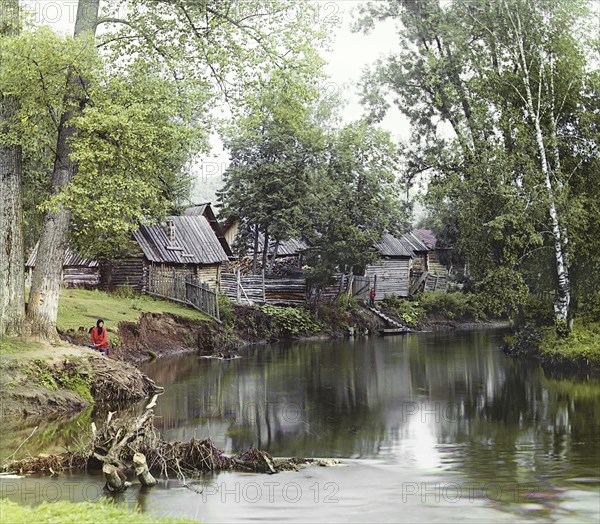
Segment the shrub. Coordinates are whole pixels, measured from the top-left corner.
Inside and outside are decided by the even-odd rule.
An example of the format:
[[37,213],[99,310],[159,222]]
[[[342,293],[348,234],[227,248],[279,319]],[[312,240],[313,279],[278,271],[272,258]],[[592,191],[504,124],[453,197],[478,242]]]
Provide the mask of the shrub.
[[425,310],[418,301],[412,301],[401,298],[395,295],[389,295],[384,298],[383,303],[384,308],[389,311],[394,315],[403,320],[404,323],[411,327],[417,327],[420,322],[425,318]]
[[457,320],[473,320],[478,321],[487,317],[485,310],[479,297],[474,294],[466,294],[459,292],[454,292],[448,293],[441,291],[422,293],[419,297],[419,303],[423,308],[427,315],[440,315],[448,319]]
[[309,312],[300,308],[292,307],[284,307],[266,305],[259,307],[263,312],[270,317],[275,331],[281,333],[282,337],[290,338],[305,334],[318,332],[321,328],[320,324],[313,319]]

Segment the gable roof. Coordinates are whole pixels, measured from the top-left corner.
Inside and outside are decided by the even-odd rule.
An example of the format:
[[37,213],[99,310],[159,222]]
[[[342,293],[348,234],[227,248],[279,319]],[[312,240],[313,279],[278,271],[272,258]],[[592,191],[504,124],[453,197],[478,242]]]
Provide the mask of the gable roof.
[[196,204],[185,209],[184,216],[204,216],[209,223],[227,256],[233,258],[233,253],[231,247],[225,237],[225,231],[216,218],[210,202],[204,203]]
[[181,264],[214,264],[227,261],[228,257],[214,231],[205,216],[168,216],[166,222],[173,222],[175,234],[175,243],[171,244],[165,225],[143,225],[133,234],[135,239],[140,245],[147,259],[151,262]]
[[[95,267],[99,267],[99,263],[95,260],[86,258],[82,256],[68,248],[67,248],[63,262],[63,266],[70,266]],[[30,255],[26,263],[26,267],[35,267],[36,263],[37,253],[39,245],[39,240],[35,246]]]
[[384,256],[397,257],[407,257],[412,258],[413,254],[412,249],[408,248],[405,244],[391,234],[386,232],[382,237],[381,241],[375,244],[375,248]]
[[432,230],[426,229],[416,229],[412,231],[423,243],[428,249],[436,249],[437,239],[435,234]]
[[408,249],[414,252],[425,252],[430,250],[411,230],[402,236],[400,240]]

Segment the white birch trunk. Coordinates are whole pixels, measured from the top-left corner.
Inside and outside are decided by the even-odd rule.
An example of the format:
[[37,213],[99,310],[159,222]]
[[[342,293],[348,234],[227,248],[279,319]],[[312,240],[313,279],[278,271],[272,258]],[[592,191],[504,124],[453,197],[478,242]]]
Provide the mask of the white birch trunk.
[[[534,124],[536,144],[537,144],[541,167],[547,192],[548,203],[552,234],[554,239],[554,247],[558,286],[554,307],[556,318],[567,323],[568,318],[570,301],[570,286],[565,249],[567,243],[566,230],[561,230],[560,222],[556,206],[555,194],[551,179],[551,172],[546,153],[540,119],[540,115],[534,105],[529,72],[524,47],[520,19],[517,13],[518,29],[517,37],[526,93],[527,110],[530,114]],[[540,69],[542,66],[543,58],[540,52]]]

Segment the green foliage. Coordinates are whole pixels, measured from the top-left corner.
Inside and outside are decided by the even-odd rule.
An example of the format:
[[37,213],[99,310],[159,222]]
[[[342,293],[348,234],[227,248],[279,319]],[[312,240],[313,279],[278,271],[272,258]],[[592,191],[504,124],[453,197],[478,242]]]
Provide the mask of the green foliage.
[[540,355],[544,358],[559,362],[563,361],[578,365],[587,366],[591,365],[596,366],[600,366],[600,323],[596,322],[590,322],[586,323],[576,320],[572,331],[568,333],[557,334],[556,330],[552,328],[546,328],[543,332],[543,337],[539,343]]
[[389,295],[384,298],[383,303],[384,308],[389,311],[394,315],[403,320],[404,323],[411,327],[416,328],[425,318],[426,312],[420,301],[412,301],[401,298],[396,295]]
[[478,321],[487,318],[486,312],[480,296],[473,294],[467,294],[459,292],[448,293],[441,291],[422,293],[417,300],[419,306],[425,311],[426,315],[439,315],[451,320],[469,320]]
[[220,319],[224,325],[232,327],[234,325],[236,317],[235,311],[234,304],[226,295],[221,293],[218,297],[219,311]]
[[321,329],[321,325],[313,319],[309,312],[300,308],[292,307],[282,307],[278,306],[264,305],[259,308],[271,319],[274,331],[281,334],[285,338],[292,338],[312,333],[316,333]]
[[402,211],[396,177],[398,153],[389,133],[381,130],[365,121],[357,121],[330,135],[327,156],[322,165],[322,171],[313,189],[315,199],[312,210],[312,226],[307,235],[314,249],[307,253],[307,261],[313,268],[310,276],[312,281],[324,285],[337,270],[353,267],[357,272],[379,256],[373,246],[386,231],[395,231],[407,223]]
[[[600,130],[598,56],[596,32],[590,24],[589,2],[578,0],[507,2],[503,0],[471,0],[411,2],[385,1],[361,5],[357,29],[367,31],[378,21],[393,20],[398,24],[400,44],[363,77],[363,98],[373,120],[381,120],[393,101],[412,123],[412,140],[405,145],[404,180],[410,187],[426,172],[428,187],[425,203],[429,212],[428,225],[433,225],[445,242],[453,244],[460,260],[467,260],[472,277],[482,282],[487,307],[497,315],[503,310],[513,317],[525,303],[528,289],[535,293],[553,292],[561,317],[566,315],[558,299],[571,290],[567,281],[558,277],[556,244],[565,255],[570,271],[575,298],[589,293],[597,280],[600,251],[599,221],[600,183],[596,173],[600,162],[595,147]],[[451,139],[439,136],[440,120],[453,130]]]
[[55,391],[61,389],[66,389],[74,392],[91,403],[94,401],[90,390],[91,382],[91,375],[80,373],[79,366],[84,364],[76,365],[67,365],[60,369],[51,366],[46,362],[40,359],[34,359],[28,373],[30,377],[34,382],[51,391]]
[[52,502],[43,502],[37,506],[21,505],[3,498],[0,502],[0,512],[3,522],[14,524],[28,524],[32,522],[60,522],[64,524],[95,524],[100,521],[107,524],[119,524],[125,522],[132,524],[143,524],[151,521],[160,524],[192,524],[194,520],[182,518],[160,518],[135,510],[131,510],[127,506],[114,504],[105,499],[97,502],[83,502],[75,503],[66,501]]

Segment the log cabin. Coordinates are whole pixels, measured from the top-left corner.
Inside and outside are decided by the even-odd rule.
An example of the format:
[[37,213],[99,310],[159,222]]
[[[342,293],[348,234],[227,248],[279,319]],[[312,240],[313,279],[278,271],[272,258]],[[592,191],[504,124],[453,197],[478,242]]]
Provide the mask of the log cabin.
[[[67,287],[96,287],[100,280],[100,270],[99,263],[95,260],[87,258],[68,248],[64,256],[62,279]],[[26,270],[28,283],[30,286],[33,269],[35,267],[39,242],[37,242],[26,263]]]
[[139,259],[141,263],[142,273],[141,285],[143,286],[149,273],[169,275],[187,275],[195,277],[198,281],[206,283],[213,289],[218,289],[220,285],[221,265],[230,259],[209,222],[203,214],[193,216],[169,216],[163,224],[153,225],[142,225],[133,235],[140,248],[142,255]]
[[368,265],[365,269],[365,275],[370,277],[371,285],[376,289],[376,301],[382,300],[387,296],[395,295],[402,297],[408,297],[410,284],[410,267],[413,256],[413,252],[403,242],[389,233],[385,233],[382,238],[374,247],[378,251],[380,256],[378,260]]

